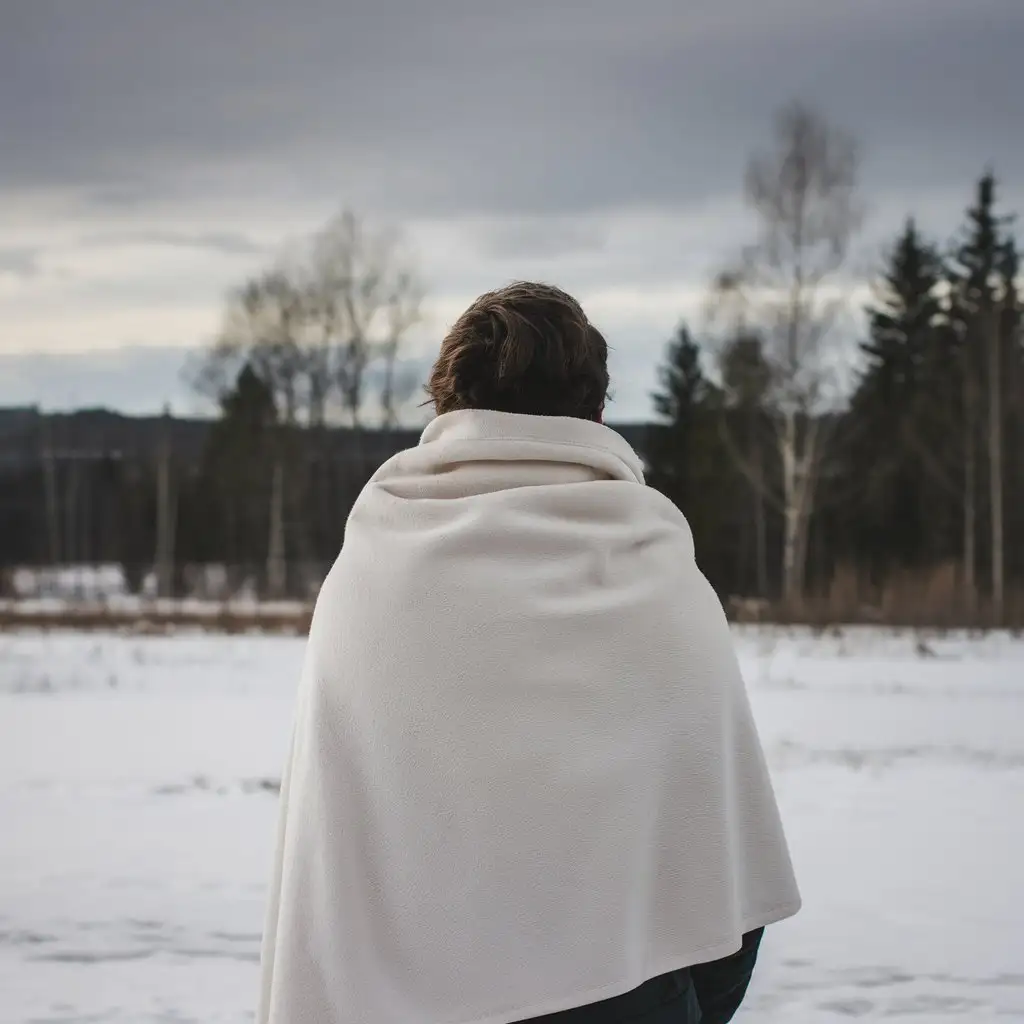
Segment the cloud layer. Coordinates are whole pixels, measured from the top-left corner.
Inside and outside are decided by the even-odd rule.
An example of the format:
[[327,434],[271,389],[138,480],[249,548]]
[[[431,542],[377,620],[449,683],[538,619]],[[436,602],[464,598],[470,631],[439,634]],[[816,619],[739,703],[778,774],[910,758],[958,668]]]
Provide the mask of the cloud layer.
[[773,110],[793,97],[806,97],[864,142],[864,189],[872,208],[867,251],[913,210],[939,235],[952,230],[983,167],[996,166],[1007,206],[1024,206],[1024,105],[1019,54],[1024,51],[1024,5],[1017,0],[866,0],[844,4],[805,0],[667,0],[497,3],[478,0],[382,0],[358,6],[311,0],[287,6],[272,0],[178,0],[174,5],[118,0],[8,0],[0,10],[0,129],[5,145],[0,167],[0,350],[21,360],[0,389],[0,400],[38,400],[53,389],[26,352],[106,352],[89,363],[97,373],[119,352],[125,382],[144,365],[167,367],[156,351],[201,344],[216,331],[224,294],[286,240],[315,229],[343,204],[407,230],[431,288],[432,320],[415,345],[427,356],[447,322],[478,292],[514,277],[543,277],[578,292],[617,348],[620,399],[629,415],[643,414],[660,344],[680,316],[694,314],[706,276],[750,231],[739,199],[744,160],[767,137]]

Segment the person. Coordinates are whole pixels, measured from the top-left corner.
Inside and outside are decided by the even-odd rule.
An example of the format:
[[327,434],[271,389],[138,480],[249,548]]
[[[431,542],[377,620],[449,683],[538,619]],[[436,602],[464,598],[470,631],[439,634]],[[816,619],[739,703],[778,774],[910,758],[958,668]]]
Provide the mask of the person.
[[722,606],[698,567],[686,518],[668,499],[644,484],[642,460],[603,420],[608,387],[608,345],[573,298],[553,286],[520,282],[479,297],[449,330],[428,380],[435,414],[416,445],[378,468],[351,509],[340,554],[322,586],[312,618],[282,786],[276,850],[263,944],[260,1024],[470,1024],[728,1022],[744,997],[765,927],[797,913],[800,899],[775,799]]

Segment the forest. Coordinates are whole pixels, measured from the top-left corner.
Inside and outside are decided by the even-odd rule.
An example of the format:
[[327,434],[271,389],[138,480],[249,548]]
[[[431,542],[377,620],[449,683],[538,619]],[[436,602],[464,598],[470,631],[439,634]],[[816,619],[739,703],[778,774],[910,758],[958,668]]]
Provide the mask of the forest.
[[[866,208],[860,192],[861,153],[857,142],[812,108],[795,103],[779,111],[770,145],[752,155],[743,178],[751,235],[734,260],[709,268],[706,307],[667,339],[648,424],[622,428],[647,462],[649,482],[684,510],[693,532],[698,563],[736,617],[972,625],[1024,625],[1024,343],[1021,278],[1014,216],[1001,207],[997,169],[981,167],[952,237],[937,236],[910,211],[866,272],[855,261]],[[69,417],[49,417],[4,472],[0,502],[0,566],[119,563],[134,588],[151,572],[161,595],[186,591],[197,566],[222,565],[266,596],[306,595],[342,542],[345,515],[363,483],[382,460],[417,437],[402,421],[419,405],[419,377],[403,346],[420,317],[426,293],[397,232],[372,229],[350,210],[240,286],[229,299],[217,342],[188,370],[194,389],[214,402],[218,416],[192,431],[192,448],[178,446],[172,419],[148,421],[145,444],[108,446],[72,457],[74,428]]]

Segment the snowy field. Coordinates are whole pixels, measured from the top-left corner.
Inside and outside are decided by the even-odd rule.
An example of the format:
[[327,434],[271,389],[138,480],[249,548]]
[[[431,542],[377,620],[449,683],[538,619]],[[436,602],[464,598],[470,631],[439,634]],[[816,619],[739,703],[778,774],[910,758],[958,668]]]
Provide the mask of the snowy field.
[[[249,1022],[256,997],[259,940],[275,813],[275,786],[285,747],[303,642],[286,638],[0,633],[0,1023],[5,1024]],[[806,905],[800,917],[771,929],[742,1020],[792,1024],[904,1017],[918,1021],[1024,1022],[1024,641],[1004,637],[928,639],[861,629],[819,638],[804,631],[737,630],[739,648],[786,822]]]

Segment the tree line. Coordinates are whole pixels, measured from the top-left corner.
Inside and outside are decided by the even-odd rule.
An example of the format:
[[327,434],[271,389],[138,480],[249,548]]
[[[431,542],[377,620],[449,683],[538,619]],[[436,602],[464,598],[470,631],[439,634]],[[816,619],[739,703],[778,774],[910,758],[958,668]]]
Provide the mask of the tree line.
[[[670,339],[659,373],[649,428],[632,440],[646,458],[650,482],[680,506],[691,524],[699,563],[723,598],[739,597],[747,612],[899,621],[1024,622],[1024,352],[1019,265],[1013,218],[1001,210],[995,173],[983,169],[954,238],[938,239],[911,216],[889,242],[881,262],[866,276],[855,261],[865,211],[859,192],[860,151],[855,141],[808,106],[793,104],[778,113],[770,146],[750,158],[743,186],[755,229],[735,258],[710,270],[705,310]],[[419,321],[424,289],[399,233],[374,229],[346,211],[249,279],[229,297],[219,337],[189,372],[193,386],[217,405],[197,453],[183,457],[168,417],[165,438],[146,453],[61,462],[45,438],[38,466],[4,484],[8,496],[22,496],[4,512],[0,562],[121,561],[135,584],[152,568],[160,594],[181,592],[187,566],[224,564],[271,596],[305,592],[337,552],[349,506],[379,462],[416,437],[398,426],[421,381],[403,358],[403,344]]]
[[858,153],[853,141],[811,109],[794,104],[778,117],[773,148],[750,160],[745,194],[758,222],[758,234],[736,261],[715,275],[701,337],[684,324],[668,347],[654,400],[657,419],[650,429],[651,481],[685,510],[693,528],[698,559],[718,590],[780,601],[789,610],[815,601],[826,613],[912,619],[944,616],[960,622],[1024,622],[1024,351],[1019,264],[1013,217],[1000,211],[996,175],[983,171],[954,238],[939,241],[909,216],[873,275],[860,338],[842,320],[857,281],[848,263],[863,213],[857,195]]

